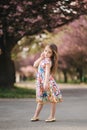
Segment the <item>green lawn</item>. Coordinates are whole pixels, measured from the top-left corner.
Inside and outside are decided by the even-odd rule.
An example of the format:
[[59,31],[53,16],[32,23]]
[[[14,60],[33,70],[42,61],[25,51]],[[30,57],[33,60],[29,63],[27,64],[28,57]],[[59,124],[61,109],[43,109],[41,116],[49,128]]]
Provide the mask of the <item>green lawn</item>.
[[11,89],[6,89],[0,88],[0,98],[35,98],[35,90],[34,89],[30,89],[24,88],[15,87]]

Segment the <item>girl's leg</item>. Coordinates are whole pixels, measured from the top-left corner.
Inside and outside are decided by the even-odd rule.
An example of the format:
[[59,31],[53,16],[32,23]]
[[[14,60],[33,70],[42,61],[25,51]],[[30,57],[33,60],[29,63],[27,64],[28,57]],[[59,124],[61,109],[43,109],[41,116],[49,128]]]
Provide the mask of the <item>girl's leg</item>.
[[56,107],[56,103],[51,103],[51,109],[49,118],[46,120],[44,121],[48,122],[52,122],[56,120],[55,117]]
[[56,107],[56,103],[51,103],[51,109],[49,118],[54,118],[55,117]]
[[35,111],[34,118],[38,117],[43,107],[43,104],[37,103],[37,106]]

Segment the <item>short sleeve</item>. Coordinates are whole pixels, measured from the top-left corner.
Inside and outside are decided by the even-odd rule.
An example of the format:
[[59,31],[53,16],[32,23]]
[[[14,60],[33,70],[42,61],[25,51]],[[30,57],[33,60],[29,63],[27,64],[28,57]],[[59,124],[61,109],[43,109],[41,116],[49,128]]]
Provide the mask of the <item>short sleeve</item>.
[[49,64],[51,67],[51,63],[52,64],[50,59],[48,58],[45,59],[45,64]]

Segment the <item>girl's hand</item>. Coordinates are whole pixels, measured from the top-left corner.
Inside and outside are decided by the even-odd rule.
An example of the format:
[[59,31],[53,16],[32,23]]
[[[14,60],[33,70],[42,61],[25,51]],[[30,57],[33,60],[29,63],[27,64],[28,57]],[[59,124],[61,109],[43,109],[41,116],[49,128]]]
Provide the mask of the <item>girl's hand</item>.
[[43,60],[45,57],[44,52],[40,54],[42,55],[40,56]]
[[39,58],[35,61],[33,66],[37,68],[39,65],[42,59],[43,61],[44,57],[44,53],[42,53]]
[[44,90],[47,91],[49,90],[49,86],[45,85],[44,86]]

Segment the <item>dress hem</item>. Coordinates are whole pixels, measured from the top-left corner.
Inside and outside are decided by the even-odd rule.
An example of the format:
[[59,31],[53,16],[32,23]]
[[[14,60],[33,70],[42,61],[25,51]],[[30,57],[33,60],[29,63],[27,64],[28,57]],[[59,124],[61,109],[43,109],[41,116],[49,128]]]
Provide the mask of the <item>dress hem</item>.
[[36,98],[36,102],[41,104],[52,103],[60,103],[64,101],[63,99],[60,99],[56,101],[41,101],[37,99]]

